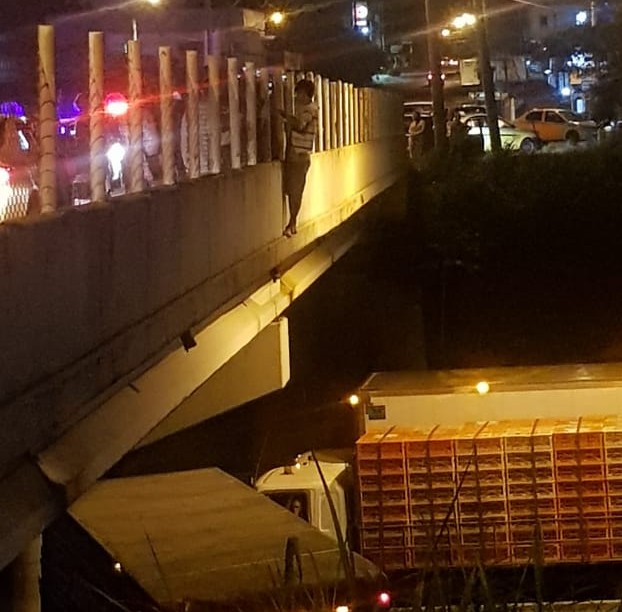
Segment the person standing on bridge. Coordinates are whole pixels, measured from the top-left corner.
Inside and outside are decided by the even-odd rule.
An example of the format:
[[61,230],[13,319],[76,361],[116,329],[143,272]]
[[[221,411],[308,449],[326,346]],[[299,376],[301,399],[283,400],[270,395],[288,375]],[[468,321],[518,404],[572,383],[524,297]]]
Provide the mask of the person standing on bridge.
[[288,238],[297,233],[297,219],[300,209],[308,170],[310,166],[310,157],[313,150],[318,120],[318,107],[313,101],[315,87],[312,81],[304,79],[296,83],[294,90],[294,115],[289,115],[281,110],[281,116],[286,123],[287,139],[284,167],[284,191],[288,198],[290,220],[282,233]]
[[415,168],[420,169],[423,154],[424,134],[426,128],[426,124],[419,111],[414,111],[411,121],[408,128],[408,148],[409,156]]

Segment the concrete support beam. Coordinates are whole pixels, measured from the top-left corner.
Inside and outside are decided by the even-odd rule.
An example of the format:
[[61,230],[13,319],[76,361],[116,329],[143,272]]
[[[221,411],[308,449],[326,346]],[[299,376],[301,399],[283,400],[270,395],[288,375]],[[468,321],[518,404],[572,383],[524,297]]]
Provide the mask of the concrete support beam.
[[41,537],[37,536],[31,543],[17,558],[13,563],[13,612],[41,612],[41,606],[40,589],[39,585],[41,574]]
[[37,466],[30,460],[25,459],[20,465],[0,479],[0,549],[0,568],[4,567],[23,552],[26,543],[34,541],[45,526],[63,510],[65,506],[63,497],[59,488],[53,486],[45,477]]
[[335,235],[325,240],[314,250],[275,280],[268,282],[238,306],[229,311],[198,333],[183,340],[185,347],[178,348],[79,422],[66,433],[38,455],[40,467],[49,479],[63,487],[67,500],[71,503],[87,490],[102,474],[119,460],[185,400],[191,396],[202,384],[282,313],[301,294],[356,242],[358,237],[356,233],[343,236]]
[[284,387],[290,379],[288,320],[282,317],[269,325],[255,338],[211,377],[142,440],[139,446],[147,445],[257,398]]

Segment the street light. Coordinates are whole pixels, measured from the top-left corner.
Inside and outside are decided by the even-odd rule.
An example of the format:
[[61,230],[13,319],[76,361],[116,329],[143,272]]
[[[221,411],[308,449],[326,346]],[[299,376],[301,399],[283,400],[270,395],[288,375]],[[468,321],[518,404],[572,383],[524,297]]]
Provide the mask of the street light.
[[[139,40],[138,39],[138,26],[137,21],[135,17],[133,17],[132,20],[132,39],[135,41]],[[158,6],[161,2],[161,0],[143,0],[143,1],[148,3],[153,6]]]
[[269,16],[269,20],[271,24],[275,26],[279,26],[283,24],[285,17],[284,13],[280,11],[273,11]]
[[470,13],[464,13],[454,18],[452,22],[453,27],[456,29],[462,29],[466,27],[471,27],[475,25],[477,21],[476,16]]
[[493,152],[501,150],[501,142],[498,124],[498,116],[495,97],[493,74],[490,62],[490,53],[487,39],[486,26],[486,7],[485,0],[473,0],[475,9],[475,1],[479,4],[478,15],[463,13],[452,20],[452,25],[457,31],[474,26],[477,36],[479,73],[485,100],[487,118],[491,143],[491,148]]
[[436,38],[437,36],[437,31],[431,27],[430,4],[430,0],[424,0],[425,18],[426,24],[428,57],[431,91],[433,110],[434,144],[436,149],[442,150],[446,148],[447,143],[446,116],[444,104],[443,87],[443,83],[441,73],[441,67]]

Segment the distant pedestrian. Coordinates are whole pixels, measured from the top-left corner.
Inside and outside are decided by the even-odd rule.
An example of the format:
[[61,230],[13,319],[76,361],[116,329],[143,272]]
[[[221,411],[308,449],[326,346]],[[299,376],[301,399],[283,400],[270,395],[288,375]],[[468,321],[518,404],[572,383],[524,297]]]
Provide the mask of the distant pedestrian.
[[414,111],[408,130],[408,150],[409,156],[415,168],[419,169],[422,161],[426,124],[419,111]]
[[288,238],[297,233],[297,219],[300,209],[308,170],[310,166],[310,157],[313,150],[318,119],[318,107],[313,101],[315,91],[314,82],[304,79],[297,82],[294,90],[295,98],[293,115],[288,115],[282,110],[281,115],[286,124],[287,140],[284,168],[284,191],[288,198],[289,206],[289,221],[284,230],[283,234]]
[[465,152],[466,141],[468,133],[468,128],[461,120],[460,112],[455,111],[448,125],[448,131],[450,151],[455,154],[460,155]]

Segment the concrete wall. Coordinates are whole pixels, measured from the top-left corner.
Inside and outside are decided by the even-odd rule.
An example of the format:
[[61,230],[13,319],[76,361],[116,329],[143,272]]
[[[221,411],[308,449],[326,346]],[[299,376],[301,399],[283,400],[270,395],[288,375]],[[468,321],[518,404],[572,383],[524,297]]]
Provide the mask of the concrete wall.
[[297,236],[289,240],[281,235],[286,218],[281,195],[281,164],[264,164],[170,188],[46,216],[0,225],[0,430],[13,433],[0,444],[0,476],[24,453],[37,453],[105,398],[107,391],[127,381],[175,347],[182,331],[200,326],[249,294],[252,289],[269,278],[270,270],[346,220],[363,205],[396,181],[405,170],[402,135],[316,154],[313,158]]

